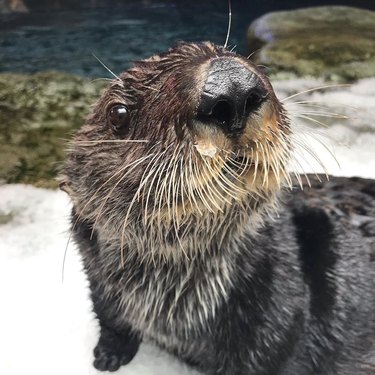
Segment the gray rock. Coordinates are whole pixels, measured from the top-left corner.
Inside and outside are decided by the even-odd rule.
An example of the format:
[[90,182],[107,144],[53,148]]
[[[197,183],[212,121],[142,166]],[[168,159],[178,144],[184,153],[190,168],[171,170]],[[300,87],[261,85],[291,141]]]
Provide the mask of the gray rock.
[[305,8],[289,11],[273,12],[260,17],[251,24],[248,30],[247,39],[250,52],[255,52],[252,58],[256,63],[265,65],[270,68],[272,72],[292,72],[299,76],[306,75],[323,77],[330,80],[345,81],[350,81],[375,75],[375,12],[351,7],[337,6],[323,6],[325,7]]

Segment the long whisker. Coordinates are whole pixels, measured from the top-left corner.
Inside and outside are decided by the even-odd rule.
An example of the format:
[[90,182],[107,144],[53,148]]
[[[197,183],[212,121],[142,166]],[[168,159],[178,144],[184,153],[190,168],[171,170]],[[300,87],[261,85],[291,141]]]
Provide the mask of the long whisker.
[[[162,199],[159,195],[160,193],[160,182],[164,173],[165,173],[165,168],[167,164],[168,159],[164,158],[160,163],[154,173],[154,176],[149,186],[146,201],[145,210],[145,218],[146,220],[148,209],[149,203],[149,199],[151,194],[151,190],[156,181],[156,185],[154,189],[154,194],[152,211],[150,215],[150,220],[147,222],[145,219],[145,224],[149,226],[150,231],[153,235],[151,236],[152,240],[156,235],[158,241],[163,241],[163,232],[161,226],[162,221],[161,220],[160,203]],[[155,222],[159,229],[154,232],[154,228]],[[163,151],[163,156],[167,151],[167,149]],[[154,249],[154,247],[151,248]]]
[[301,118],[309,121],[315,124],[317,124],[324,128],[327,128],[328,126],[328,125],[316,119],[312,118],[308,116],[305,116],[301,114],[297,115],[294,116],[300,118]]
[[303,107],[314,107],[328,109],[332,109],[332,107],[341,107],[349,108],[353,110],[359,110],[359,107],[350,105],[346,104],[348,103],[343,104],[337,103],[333,106],[332,104],[326,104],[320,100],[298,100],[300,101],[288,102],[286,103],[287,107],[289,107],[293,105],[300,105]]
[[[248,164],[249,162],[249,158],[244,156],[243,158],[246,160],[246,164],[237,162],[234,158],[228,157],[228,161],[229,161],[235,165],[240,169],[240,173],[239,174],[231,169],[227,164],[225,160],[220,156],[219,157],[223,164],[222,164],[221,168],[233,177],[236,181],[242,185],[244,181],[239,178],[247,169]],[[233,190],[236,191],[241,194],[245,194],[248,192],[240,187],[233,183],[224,176],[224,178],[220,170],[220,175],[226,185]]]
[[186,168],[184,168],[184,159],[182,156],[180,159],[180,167],[179,165],[180,171],[181,173],[179,177],[180,185],[180,193],[182,205],[182,210],[184,215],[186,213],[185,206],[185,188],[184,179],[184,175],[186,171]]
[[225,187],[220,181],[218,178],[219,173],[220,175],[220,170],[219,170],[213,166],[210,165],[209,161],[207,161],[205,157],[201,157],[206,166],[204,169],[207,178],[206,182],[206,186],[208,190],[209,190],[211,194],[210,195],[213,199],[212,201],[216,208],[221,212],[223,212],[222,208],[221,207],[217,202],[213,195],[221,201],[230,204],[230,202],[219,190],[215,185],[215,182],[221,189],[225,191]]
[[288,109],[288,113],[291,108],[293,109],[295,108],[294,106],[300,107],[303,108],[311,108],[309,107],[315,108],[328,109],[332,109],[332,105],[325,104],[324,105],[322,101],[318,101],[310,100],[312,101],[304,100],[306,101],[302,101],[288,102],[285,104],[289,110]]
[[[82,212],[84,212],[88,205],[94,200],[101,189],[107,184],[115,177],[119,174],[125,169],[129,167],[133,164],[137,164],[145,159],[145,157],[141,157],[143,158],[138,159],[131,163],[125,166],[115,173],[99,187],[89,200],[84,206],[82,210]],[[62,283],[64,280],[65,264],[68,247],[72,237],[73,233],[80,218],[81,218],[81,214],[77,213],[77,217],[71,228],[68,240],[65,249],[63,258],[62,271]],[[92,229],[90,237],[92,237],[94,230],[95,229]]]
[[[152,172],[154,176],[150,183],[148,187],[148,191],[147,193],[145,206],[144,210],[145,214],[144,216],[145,224],[147,224],[147,215],[149,203],[149,199],[151,194],[151,191],[158,177],[160,181],[161,174],[161,170],[162,171],[166,163],[162,162],[157,166],[157,167],[150,171],[151,174]],[[154,216],[156,205],[155,203],[158,201],[157,197],[155,194],[154,200],[153,212],[151,216],[151,217],[155,217]],[[161,158],[167,151],[167,149],[166,149],[160,154]],[[155,190],[156,194],[157,190],[158,184],[157,184]]]
[[293,98],[303,94],[311,92],[325,89],[330,88],[345,87],[349,87],[352,85],[348,84],[337,84],[333,85],[326,85],[313,88],[299,92],[295,94],[289,96],[280,100],[281,102],[285,102]]
[[[115,173],[99,187],[91,197],[87,203],[86,203],[81,211],[83,213],[89,204],[94,200],[101,189],[107,184],[115,177],[119,174],[125,169],[135,163],[138,163],[140,160],[145,158],[146,157],[141,157],[143,158],[138,159],[131,163],[125,166]],[[63,265],[63,273],[64,271],[64,266],[65,262],[66,254],[72,235],[72,234],[75,229],[78,222],[81,217],[81,213],[77,213],[77,217],[71,228],[70,232],[70,236],[69,236],[64,254]],[[93,231],[92,230],[91,237],[93,233]]]
[[165,180],[164,188],[166,202],[167,204],[169,219],[171,223],[173,220],[173,211],[171,206],[173,205],[173,201],[171,200],[172,186],[171,179],[173,176],[173,169],[175,165],[174,162],[176,159],[177,155],[179,152],[179,148],[180,147],[176,146],[173,152],[172,158],[170,160],[169,165],[166,172],[166,176],[168,176],[168,180],[166,177]]
[[69,235],[66,246],[65,247],[63,258],[62,266],[61,273],[62,271],[61,277],[62,275],[62,283],[64,283],[64,282],[65,264],[67,255],[67,251],[71,240],[73,235],[73,229],[71,229]]
[[[324,147],[324,148],[330,155],[334,160],[338,167],[340,167],[339,161],[337,159],[332,150],[321,138],[326,138],[327,140],[327,135],[321,132],[315,131],[316,130],[309,132],[308,129],[304,128],[303,132],[308,135],[318,142],[318,143]],[[305,142],[306,147],[306,151],[307,151],[311,154],[313,151]],[[304,133],[296,135],[298,137],[304,136]]]
[[[227,159],[229,163],[234,164],[232,165],[236,167],[241,171],[238,173],[233,171],[222,158],[223,157],[219,156],[223,163],[223,168],[229,175],[235,179],[238,183],[243,184],[243,180],[240,179],[240,177],[247,169],[249,161],[249,157],[245,157],[246,163],[240,163],[231,157],[229,156]],[[240,191],[243,192],[245,191]]]
[[262,182],[263,187],[267,187],[268,182],[269,166],[268,160],[265,151],[265,149],[262,142],[257,143],[259,144],[262,156],[262,162],[264,170],[263,177],[263,184]]
[[274,153],[272,152],[272,148],[268,140],[266,140],[265,147],[266,153],[268,157],[269,163],[269,168],[272,172],[276,179],[278,186],[280,186],[280,172],[278,167],[279,161],[276,159],[274,159]]
[[[111,196],[113,192],[122,181],[127,177],[129,173],[133,170],[140,164],[146,160],[150,157],[154,156],[156,154],[149,154],[142,158],[123,174],[110,190],[109,192],[99,207],[99,210],[96,216],[96,218],[92,227],[92,231],[91,236],[93,234],[97,224],[101,216],[102,212],[103,209],[108,200]],[[103,227],[105,228],[110,221],[110,216],[106,222],[105,222]]]
[[[203,191],[207,189],[206,185],[207,185],[205,177],[202,173],[198,168],[197,162],[195,158],[193,164],[194,169],[193,172],[195,179],[196,182],[198,183],[196,187],[196,191],[200,200],[204,205],[210,212],[214,213],[214,211],[211,206],[206,200],[206,196],[209,197],[209,194],[205,194]],[[203,187],[200,181],[199,180],[204,179],[204,184]],[[199,156],[203,158],[203,156],[199,154]],[[204,168],[204,172],[207,173],[205,169]]]
[[152,161],[156,159],[157,161],[157,157],[160,157],[160,154],[154,154],[153,158],[152,159],[147,167],[143,173],[140,183],[128,207],[126,215],[122,226],[121,237],[121,245],[120,249],[121,255],[121,264],[123,268],[124,262],[124,248],[125,232],[131,212],[133,206],[137,200],[140,196],[140,193],[143,187],[147,182],[147,181],[151,176],[150,174],[146,174],[150,165],[152,165]]
[[[147,177],[144,178],[146,182],[150,177],[152,178],[151,182],[145,187],[145,191],[143,195],[146,199],[144,207],[144,226],[149,227],[150,233],[150,241],[153,242],[156,236],[158,241],[162,241],[162,230],[160,224],[160,211],[155,218],[155,211],[157,206],[156,202],[159,200],[157,195],[158,189],[158,184],[162,175],[163,170],[166,164],[164,156],[168,150],[169,146],[159,154],[158,158],[152,161],[153,166],[149,171]],[[154,202],[151,215],[149,215],[148,211],[149,201],[151,194],[155,181],[159,181],[158,182],[154,191]],[[154,252],[155,246],[151,245],[150,247],[152,251],[152,259],[154,259]],[[154,225],[156,221],[159,226],[159,230],[154,231]],[[154,220],[157,216],[158,220]]]
[[296,110],[292,112],[294,116],[301,115],[310,115],[318,117],[324,117],[342,119],[347,119],[351,118],[349,117],[348,116],[335,113],[327,112],[308,111],[300,111]]
[[[301,178],[300,173],[296,172],[295,168],[292,168],[292,172],[294,175],[302,191],[304,188],[303,183]],[[304,169],[300,163],[297,158],[293,158],[290,163],[291,167],[292,165],[292,163],[297,165],[302,170],[304,175],[305,175],[308,182],[309,186],[311,186],[310,181],[308,177],[304,171]]]
[[[279,133],[271,132],[275,136],[282,148],[281,154],[279,158],[283,163],[283,167],[281,170],[283,174],[287,181],[288,185],[292,190],[293,184],[291,176],[286,169],[287,165],[291,169],[293,174],[294,174],[301,189],[303,190],[303,184],[300,175],[296,172],[296,168],[291,168],[292,164],[299,164],[301,171],[303,169],[297,158],[291,158],[291,150],[295,149],[295,146],[292,141],[289,137],[287,138],[283,133]],[[308,178],[307,179],[309,182]]]
[[184,249],[179,233],[179,223],[178,206],[177,207],[178,200],[178,193],[177,195],[178,185],[176,188],[176,172],[179,164],[177,161],[181,155],[181,149],[180,145],[177,145],[174,150],[168,166],[166,171],[166,175],[163,182],[163,191],[165,195],[165,199],[167,204],[168,210],[169,221],[172,223],[178,243],[182,252],[185,256],[188,261],[190,259]]
[[224,48],[226,48],[228,43],[231,29],[232,16],[231,1],[232,0],[228,0],[228,26],[226,38],[224,45]]
[[87,140],[82,141],[76,140],[75,139],[74,144],[79,144],[77,145],[83,146],[87,145],[88,146],[95,145],[103,143],[116,143],[120,144],[125,143],[147,143],[151,141],[147,140],[134,140],[128,139],[130,140],[122,139],[120,140]]
[[106,70],[113,76],[118,80],[121,80],[120,77],[119,77],[110,69],[93,53],[92,54],[92,55]]
[[[155,196],[157,197],[158,203],[158,224],[161,228],[162,220],[161,214],[162,210],[162,205],[165,204],[169,205],[168,204],[164,198],[163,196],[165,191],[167,182],[167,178],[171,164],[171,159],[172,161],[173,155],[172,158],[167,158],[163,161],[163,168],[160,170],[164,173],[162,175],[161,172],[159,178],[157,182],[157,186]],[[171,143],[167,148],[169,149],[173,144]],[[175,150],[174,149],[173,156],[175,152]],[[155,209],[156,207],[156,203],[154,207]]]
[[[329,177],[327,169],[324,164],[316,153],[308,144],[305,140],[304,141],[303,134],[299,134],[299,135],[295,137],[293,141],[294,145],[298,146],[301,148],[311,156],[324,171],[325,174],[327,179],[329,179]],[[331,155],[336,162],[338,163],[337,159],[336,158],[330,149],[321,140],[317,139],[316,140],[322,144]],[[303,160],[311,167],[311,165],[308,159],[295,148],[295,153],[298,153]],[[302,165],[296,160],[294,160],[298,162],[299,166],[300,166],[303,171],[303,169]],[[319,180],[319,176],[315,173],[315,174],[318,178]],[[314,168],[311,169],[314,170]]]
[[174,217],[173,221],[175,225],[176,234],[178,236],[179,221],[178,208],[178,200],[179,178],[177,178],[177,183],[176,180],[176,176],[179,163],[175,161],[180,158],[180,149],[177,155],[174,162],[173,163],[173,168],[171,172],[169,188],[172,192],[171,196],[172,210],[172,218],[174,215]]
[[189,152],[189,165],[188,163],[189,170],[191,177],[191,179],[190,180],[186,174],[186,178],[188,182],[189,180],[188,186],[190,195],[189,193],[189,195],[195,204],[195,206],[199,214],[202,215],[202,211],[200,210],[199,205],[195,196],[194,190],[192,185],[192,181],[194,181],[195,187],[196,185],[195,180],[196,182],[195,168],[193,168],[193,163],[195,163],[193,160],[192,149],[190,149]]
[[[247,171],[249,161],[249,157],[246,155],[241,153],[230,151],[221,148],[221,152],[226,155],[224,159],[221,155],[218,155],[218,159],[223,163],[219,166],[241,184],[243,184],[243,180],[240,179],[240,176]],[[233,184],[231,185],[235,188],[238,188],[240,193],[245,193],[246,191],[240,188],[237,185]],[[234,171],[228,164],[228,162],[235,167],[239,169],[240,172]],[[237,159],[240,155],[242,159],[241,161],[238,160]],[[245,163],[242,161],[245,160]]]
[[[254,54],[260,51],[260,48],[259,48],[255,50],[246,57],[246,59],[250,59]],[[260,66],[259,64],[258,66]]]
[[[254,185],[255,183],[258,171],[259,164],[259,160],[258,147],[254,150],[255,149],[252,149],[252,153],[251,158],[255,161],[254,166],[254,172],[252,184]],[[255,157],[254,159],[253,152],[255,152]]]
[[[209,170],[211,170],[214,177],[214,180],[219,187],[228,195],[233,199],[239,199],[233,191],[237,190],[243,193],[247,192],[238,187],[234,184],[223,174],[223,170],[227,167],[226,165],[226,161],[219,156],[217,161],[211,166],[209,166]],[[224,202],[231,203],[225,198],[224,196]],[[221,192],[219,196],[222,196]]]
[[92,83],[99,81],[106,81],[113,82],[114,80],[110,78],[95,78],[97,79],[93,79],[89,82]]

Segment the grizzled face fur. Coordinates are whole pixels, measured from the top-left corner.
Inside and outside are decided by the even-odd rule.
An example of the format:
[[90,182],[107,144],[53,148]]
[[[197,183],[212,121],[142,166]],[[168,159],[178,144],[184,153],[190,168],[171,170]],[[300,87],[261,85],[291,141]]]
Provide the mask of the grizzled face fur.
[[238,228],[247,223],[249,212],[255,217],[253,226],[260,222],[262,213],[273,199],[283,182],[289,180],[285,168],[290,152],[289,125],[283,109],[266,77],[248,60],[211,43],[193,44],[184,43],[164,53],[139,62],[112,82],[95,106],[92,113],[74,138],[65,167],[61,186],[71,197],[77,214],[92,223],[93,230],[106,231],[106,238],[121,239],[121,249],[130,243],[141,248],[148,248],[140,238],[148,237],[153,244],[152,248],[165,248],[178,242],[184,250],[184,242],[189,236],[199,240],[201,231],[210,241],[219,233],[221,242],[233,226]]

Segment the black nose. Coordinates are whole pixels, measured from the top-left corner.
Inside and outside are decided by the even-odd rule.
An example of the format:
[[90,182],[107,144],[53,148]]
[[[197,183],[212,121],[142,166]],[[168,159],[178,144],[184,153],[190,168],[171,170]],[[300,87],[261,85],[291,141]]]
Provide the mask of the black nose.
[[258,109],[267,96],[267,91],[263,84],[257,75],[239,62],[231,58],[221,58],[212,61],[203,90],[197,112],[197,119],[207,124],[214,124],[230,134],[237,134],[243,130],[246,124],[247,117]]

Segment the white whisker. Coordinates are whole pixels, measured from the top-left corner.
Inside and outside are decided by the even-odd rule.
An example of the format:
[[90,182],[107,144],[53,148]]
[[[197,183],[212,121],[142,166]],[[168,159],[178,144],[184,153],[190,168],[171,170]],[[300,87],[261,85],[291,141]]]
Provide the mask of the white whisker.
[[346,87],[350,87],[352,85],[348,84],[335,84],[333,85],[326,85],[302,91],[295,94],[289,96],[280,100],[281,102],[285,102],[293,98],[303,94],[311,92],[325,89],[330,88]]
[[120,77],[119,77],[110,69],[93,53],[92,54],[92,55],[106,70],[118,80],[121,80]]
[[232,0],[228,0],[228,26],[226,38],[224,45],[224,48],[226,48],[228,43],[231,29],[232,16],[231,1]]
[[79,144],[77,145],[83,146],[87,145],[88,146],[95,145],[103,143],[116,143],[120,144],[125,143],[147,143],[151,141],[147,140],[134,140],[128,139],[130,140],[122,139],[120,140],[88,140],[80,141],[78,140],[74,141],[74,144]]

